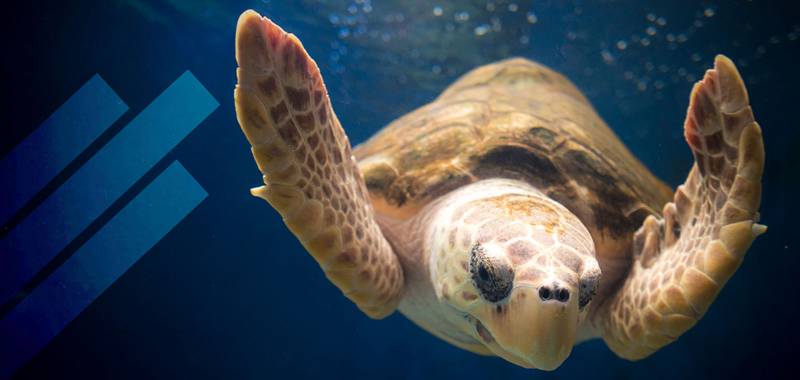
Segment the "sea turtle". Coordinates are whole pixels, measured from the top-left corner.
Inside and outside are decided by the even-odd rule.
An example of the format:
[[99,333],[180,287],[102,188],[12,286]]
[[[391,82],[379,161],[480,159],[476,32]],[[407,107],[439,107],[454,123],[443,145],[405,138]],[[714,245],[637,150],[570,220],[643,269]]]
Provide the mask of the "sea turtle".
[[237,86],[234,92],[237,117],[265,183],[250,192],[268,201],[319,265],[329,280],[371,318],[384,318],[396,309],[419,326],[451,344],[479,354],[494,354],[523,367],[553,370],[564,361],[576,343],[600,336],[617,355],[632,360],[643,358],[679,337],[699,320],[737,268],[755,237],[767,230],[757,222],[764,157],[761,129],[754,119],[743,82],[731,60],[720,55],[691,93],[683,134],[696,159],[684,183],[673,192],[642,165],[607,126],[577,88],[561,74],[529,60],[514,58],[483,66],[466,73],[431,103],[403,116],[351,151],[350,144],[334,112],[319,70],[296,37],[252,10],[241,14],[236,31]]

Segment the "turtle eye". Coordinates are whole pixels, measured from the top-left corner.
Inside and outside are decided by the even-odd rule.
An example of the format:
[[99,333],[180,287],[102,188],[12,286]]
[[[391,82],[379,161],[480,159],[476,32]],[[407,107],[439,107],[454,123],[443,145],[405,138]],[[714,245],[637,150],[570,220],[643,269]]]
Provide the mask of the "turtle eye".
[[470,253],[470,271],[473,282],[483,298],[491,302],[497,302],[505,298],[510,294],[513,284],[514,271],[509,265],[487,255],[485,247],[478,243],[473,246]]

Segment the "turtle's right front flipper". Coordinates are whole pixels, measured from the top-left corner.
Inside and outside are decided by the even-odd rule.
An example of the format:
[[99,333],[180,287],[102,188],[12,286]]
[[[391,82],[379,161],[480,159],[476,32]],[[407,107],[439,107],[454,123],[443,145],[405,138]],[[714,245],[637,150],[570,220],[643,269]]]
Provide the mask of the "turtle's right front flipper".
[[332,108],[319,69],[295,36],[286,33],[276,24],[252,11],[247,11],[239,17],[236,35],[236,58],[239,65],[237,72],[239,83],[235,90],[235,102],[238,121],[252,147],[254,157],[263,175],[265,185],[252,190],[252,194],[266,200],[279,212],[288,227],[320,265],[329,279],[364,312],[375,319],[390,315],[398,304],[404,281],[401,265],[376,223],[363,179],[352,157],[350,144]]
[[648,217],[634,237],[634,261],[630,274],[616,296],[610,300],[602,320],[604,340],[615,353],[629,359],[642,358],[679,337],[699,320],[741,263],[754,238],[765,231],[765,226],[757,224],[764,156],[761,129],[754,119],[744,84],[733,63],[725,56],[717,56],[715,65],[693,89],[684,127],[686,139],[695,157],[695,162],[684,184],[678,187],[673,201],[664,206],[662,218]]

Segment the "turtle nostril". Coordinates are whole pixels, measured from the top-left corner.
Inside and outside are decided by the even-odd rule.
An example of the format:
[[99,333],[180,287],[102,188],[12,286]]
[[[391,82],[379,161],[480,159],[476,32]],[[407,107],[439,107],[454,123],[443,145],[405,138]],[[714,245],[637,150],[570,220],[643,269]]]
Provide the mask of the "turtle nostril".
[[539,289],[539,297],[544,301],[554,300],[565,303],[570,299],[570,293],[568,289],[559,287],[552,288],[549,286],[541,286]]
[[567,302],[569,299],[569,292],[567,289],[561,288],[556,291],[556,298],[561,302]]
[[541,299],[545,301],[550,300],[552,296],[552,292],[550,288],[546,286],[542,286],[539,290],[539,295]]

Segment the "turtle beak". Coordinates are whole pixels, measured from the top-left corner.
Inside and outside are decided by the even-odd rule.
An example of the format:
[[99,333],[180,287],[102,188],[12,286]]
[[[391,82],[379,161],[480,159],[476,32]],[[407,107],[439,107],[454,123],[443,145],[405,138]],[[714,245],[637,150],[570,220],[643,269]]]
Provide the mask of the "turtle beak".
[[497,355],[515,364],[525,367],[546,370],[553,370],[560,366],[569,355],[574,344],[579,317],[578,299],[573,290],[554,282],[549,284],[536,286],[528,284],[522,284],[515,287],[509,302],[500,309],[484,312],[476,323],[476,330],[486,346]]

